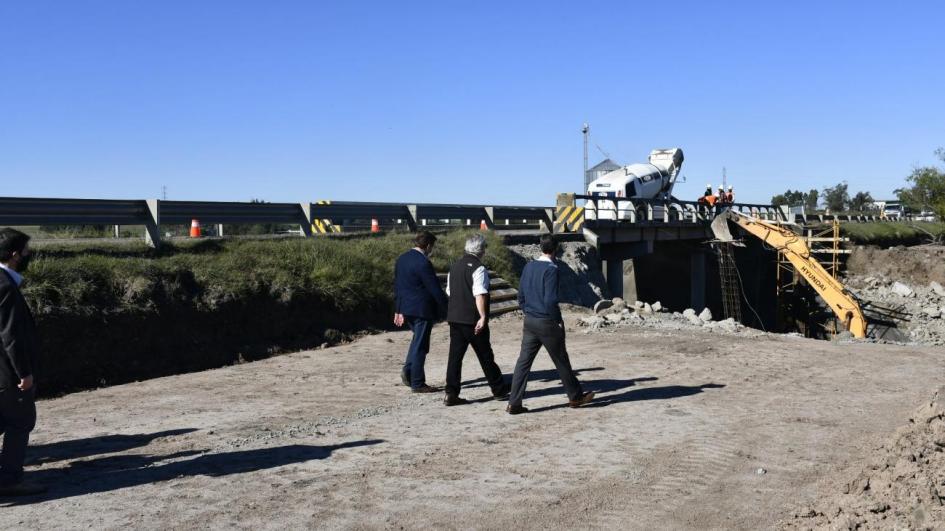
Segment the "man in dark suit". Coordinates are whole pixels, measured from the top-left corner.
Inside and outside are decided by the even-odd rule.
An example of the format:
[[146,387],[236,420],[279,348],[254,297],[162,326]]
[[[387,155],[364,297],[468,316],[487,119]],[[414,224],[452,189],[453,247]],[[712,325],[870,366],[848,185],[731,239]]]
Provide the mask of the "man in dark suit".
[[23,482],[23,467],[29,435],[36,423],[34,375],[39,343],[32,315],[20,290],[23,279],[22,275],[27,269],[31,255],[28,236],[13,229],[8,228],[0,230],[0,343],[2,347],[0,358],[0,430],[4,434],[2,451],[0,455],[0,496],[28,495],[43,492],[44,488]]
[[411,387],[412,392],[421,393],[439,392],[439,390],[426,384],[424,368],[425,359],[429,351],[430,338],[433,325],[446,311],[448,301],[429,259],[437,239],[431,232],[421,231],[415,236],[415,247],[400,256],[395,264],[395,309],[394,324],[399,327],[406,323],[414,333],[401,374],[402,382]]
[[592,392],[584,392],[573,371],[565,343],[565,329],[559,306],[558,294],[559,272],[555,261],[558,245],[552,234],[543,234],[540,239],[541,257],[526,264],[520,280],[519,303],[524,314],[523,333],[520,354],[514,370],[512,386],[507,412],[514,415],[529,411],[522,404],[529,373],[534,360],[541,347],[545,347],[555,366],[569,399],[568,405],[573,408],[580,407],[590,402],[596,395]]

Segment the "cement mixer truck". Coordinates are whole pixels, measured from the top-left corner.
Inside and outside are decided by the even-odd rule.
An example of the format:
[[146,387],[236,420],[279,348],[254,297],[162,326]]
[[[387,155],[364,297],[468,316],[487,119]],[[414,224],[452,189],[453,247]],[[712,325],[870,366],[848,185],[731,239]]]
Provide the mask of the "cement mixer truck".
[[629,219],[635,208],[631,202],[619,198],[667,201],[671,199],[672,190],[680,171],[684,157],[681,148],[651,150],[647,163],[631,164],[609,172],[594,180],[588,186],[587,195],[602,199],[589,200],[585,207],[585,220],[614,220]]

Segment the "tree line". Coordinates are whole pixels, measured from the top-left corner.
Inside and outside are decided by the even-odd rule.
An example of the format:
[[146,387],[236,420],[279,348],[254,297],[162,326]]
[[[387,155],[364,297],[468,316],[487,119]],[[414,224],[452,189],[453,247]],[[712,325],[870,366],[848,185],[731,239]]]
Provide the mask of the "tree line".
[[[807,210],[817,210],[820,205],[832,212],[843,212],[847,211],[864,212],[873,209],[874,199],[868,191],[859,191],[851,195],[848,183],[844,181],[822,190],[812,189],[806,192],[799,190],[791,190],[772,196],[771,205],[803,206]],[[932,210],[940,219],[945,219],[945,168],[934,166],[916,167],[905,179],[907,185],[894,191],[901,202],[916,212],[928,209]],[[945,148],[939,148],[935,153],[938,159],[945,163]]]

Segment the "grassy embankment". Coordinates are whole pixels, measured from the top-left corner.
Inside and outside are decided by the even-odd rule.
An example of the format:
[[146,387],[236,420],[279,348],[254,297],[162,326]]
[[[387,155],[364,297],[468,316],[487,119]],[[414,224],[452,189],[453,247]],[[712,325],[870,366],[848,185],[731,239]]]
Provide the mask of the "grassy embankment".
[[[344,333],[389,326],[392,304],[393,263],[400,253],[411,247],[411,234],[395,234],[344,241],[324,238],[264,240],[202,241],[167,245],[157,252],[140,244],[38,245],[25,291],[36,317],[44,343],[40,369],[44,395],[220,366],[244,360],[259,359],[281,351],[307,348],[340,340]],[[440,271],[461,254],[466,232],[454,232],[441,236],[431,260]],[[486,263],[503,277],[517,284],[509,252],[491,232]]]
[[882,247],[888,247],[900,245],[915,245],[929,242],[934,238],[942,239],[945,234],[945,223],[939,222],[879,222],[875,223],[841,223],[841,233],[857,245],[874,245]]

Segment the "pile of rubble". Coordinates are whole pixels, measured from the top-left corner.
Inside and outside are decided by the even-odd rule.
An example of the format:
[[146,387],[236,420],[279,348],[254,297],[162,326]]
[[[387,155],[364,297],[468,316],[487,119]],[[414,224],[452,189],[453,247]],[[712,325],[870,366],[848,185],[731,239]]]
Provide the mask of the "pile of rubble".
[[[591,308],[596,301],[609,296],[606,286],[606,281],[603,275],[601,261],[596,250],[592,245],[582,242],[563,242],[560,247],[560,254],[558,258],[559,286],[559,300],[564,303]],[[514,266],[519,275],[527,262],[542,255],[538,244],[508,245],[513,257]]]
[[889,442],[877,450],[863,470],[842,486],[836,496],[821,501],[814,507],[807,507],[796,513],[791,521],[782,523],[782,527],[790,529],[942,529],[945,525],[945,419],[945,387],[938,390],[929,402],[924,404],[913,413],[907,425],[899,429]]
[[683,312],[669,312],[660,302],[648,303],[637,301],[630,304],[620,298],[609,300],[605,299],[597,302],[594,307],[595,314],[581,319],[578,324],[587,328],[585,334],[623,326],[639,326],[667,330],[681,330],[698,328],[725,334],[742,334],[759,335],[763,332],[744,326],[732,318],[714,322],[712,312],[706,307],[700,314],[691,309],[687,309]]
[[912,285],[880,275],[874,276],[863,276],[853,275],[845,280],[847,286],[862,299],[887,307],[899,308],[910,315],[908,322],[900,324],[900,330],[909,343],[925,345],[945,345],[945,288],[938,281],[932,281],[925,285]]

